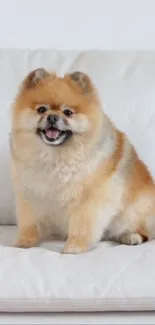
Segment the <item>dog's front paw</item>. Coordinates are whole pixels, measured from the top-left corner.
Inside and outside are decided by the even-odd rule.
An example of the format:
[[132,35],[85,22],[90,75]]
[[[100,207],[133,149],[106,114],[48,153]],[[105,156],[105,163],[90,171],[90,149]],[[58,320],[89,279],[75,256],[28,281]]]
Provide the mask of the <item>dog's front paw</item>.
[[34,239],[30,238],[26,238],[22,237],[24,238],[20,237],[22,238],[18,238],[13,245],[14,247],[19,248],[29,248],[33,247],[37,245],[37,243]]
[[88,251],[88,247],[82,238],[81,241],[78,237],[78,241],[76,238],[70,238],[72,239],[68,239],[64,246],[62,253],[65,254],[80,254],[85,252]]
[[39,234],[36,227],[34,226],[32,226],[22,230],[19,235],[16,241],[13,246],[15,247],[22,248],[29,248],[37,246],[38,242],[39,244],[39,238],[40,240]]

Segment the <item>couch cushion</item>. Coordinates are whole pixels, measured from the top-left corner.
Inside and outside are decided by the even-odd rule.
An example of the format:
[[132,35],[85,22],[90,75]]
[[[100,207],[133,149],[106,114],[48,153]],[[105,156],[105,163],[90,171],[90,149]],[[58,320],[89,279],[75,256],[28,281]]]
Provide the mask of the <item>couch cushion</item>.
[[126,132],[130,140],[135,146],[140,156],[145,161],[154,177],[155,173],[154,153],[155,151],[155,58],[155,52],[100,52],[96,51],[80,52],[72,52],[45,50],[32,51],[24,50],[0,50],[0,103],[1,107],[0,112],[0,178],[1,182],[0,191],[0,224],[11,224],[15,223],[15,217],[9,169],[9,150],[8,141],[10,130],[10,109],[12,101],[17,91],[18,85],[29,71],[42,66],[48,69],[56,71],[60,76],[67,72],[77,70],[82,70],[88,73],[93,79],[97,87],[106,112],[120,129]]
[[155,251],[155,241],[150,242],[134,247],[125,246],[107,242],[101,243],[91,251],[77,256],[60,254],[64,243],[55,241],[43,243],[41,247],[28,249],[27,250],[9,247],[15,235],[16,231],[15,227],[11,226],[0,226],[0,312],[26,312],[87,311],[127,311],[134,310],[138,311],[151,310],[155,310],[155,265],[154,261]]

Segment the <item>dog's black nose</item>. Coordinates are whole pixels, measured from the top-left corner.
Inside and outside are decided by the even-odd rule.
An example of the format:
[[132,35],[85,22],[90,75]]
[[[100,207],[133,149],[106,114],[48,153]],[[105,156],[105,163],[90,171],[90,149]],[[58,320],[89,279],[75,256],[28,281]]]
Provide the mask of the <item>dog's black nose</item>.
[[57,122],[59,118],[58,117],[57,115],[51,115],[53,114],[49,115],[48,114],[47,121],[52,124],[53,124]]

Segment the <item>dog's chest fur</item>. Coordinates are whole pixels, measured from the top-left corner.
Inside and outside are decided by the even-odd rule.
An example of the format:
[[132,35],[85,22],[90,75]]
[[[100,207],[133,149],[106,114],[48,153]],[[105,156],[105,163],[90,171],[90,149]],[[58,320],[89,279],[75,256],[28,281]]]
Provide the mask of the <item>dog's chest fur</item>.
[[58,229],[62,228],[61,234],[66,228],[67,233],[68,222],[67,222],[70,216],[70,211],[73,206],[75,207],[79,200],[79,196],[82,195],[83,189],[83,181],[84,177],[95,169],[101,159],[102,154],[101,150],[97,152],[93,159],[89,162],[84,159],[80,153],[68,158],[61,160],[53,156],[52,153],[44,155],[34,155],[29,152],[29,159],[25,159],[23,163],[19,163],[17,167],[18,169],[18,177],[20,186],[24,196],[37,211],[38,218],[47,217],[54,225]]
[[45,162],[41,160],[36,164],[32,162],[28,167],[21,166],[21,175],[20,182],[25,196],[33,205],[38,206],[40,211],[44,214],[50,214],[58,212],[59,208],[65,209],[68,204],[77,196],[77,188],[73,184],[77,177],[76,176],[77,172],[75,168],[68,166],[64,163],[60,163],[56,165],[50,162]]

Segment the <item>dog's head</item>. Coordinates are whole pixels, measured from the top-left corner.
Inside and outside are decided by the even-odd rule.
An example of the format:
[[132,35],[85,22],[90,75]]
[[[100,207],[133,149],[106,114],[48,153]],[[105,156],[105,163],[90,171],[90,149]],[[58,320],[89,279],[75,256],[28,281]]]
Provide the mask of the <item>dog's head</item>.
[[48,145],[57,146],[64,144],[74,137],[84,136],[88,135],[93,137],[93,133],[97,129],[101,116],[101,110],[96,91],[89,77],[85,74],[81,72],[76,72],[66,75],[62,79],[53,74],[52,74],[41,68],[30,73],[23,82],[14,106],[13,117],[13,128],[27,132],[31,132],[38,137]]

